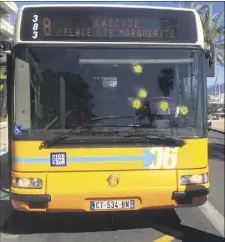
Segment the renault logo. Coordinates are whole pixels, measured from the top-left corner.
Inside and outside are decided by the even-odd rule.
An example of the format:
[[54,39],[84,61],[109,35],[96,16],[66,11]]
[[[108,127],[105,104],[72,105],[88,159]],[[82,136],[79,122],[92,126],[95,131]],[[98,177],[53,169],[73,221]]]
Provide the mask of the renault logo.
[[120,180],[118,176],[114,174],[112,175],[110,175],[107,180],[108,184],[112,187],[114,187],[118,185]]

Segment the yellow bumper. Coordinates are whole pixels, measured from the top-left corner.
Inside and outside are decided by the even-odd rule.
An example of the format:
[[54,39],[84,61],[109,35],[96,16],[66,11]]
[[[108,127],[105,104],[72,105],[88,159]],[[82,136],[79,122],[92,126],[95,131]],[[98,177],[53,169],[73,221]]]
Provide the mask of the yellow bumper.
[[[135,200],[135,206],[134,210],[158,208],[170,208],[195,206],[199,206],[205,203],[207,199],[207,195],[209,191],[209,183],[202,185],[181,186],[179,183],[179,177],[182,175],[188,175],[206,173],[208,172],[208,167],[203,169],[189,170],[161,170],[139,171],[119,171],[111,172],[107,171],[99,172],[74,172],[28,173],[12,172],[12,179],[19,177],[33,178],[33,177],[42,179],[43,183],[42,189],[22,189],[11,187],[11,198],[13,207],[17,210],[26,211],[57,212],[67,212],[90,211],[90,201],[130,199]],[[117,178],[117,183],[112,179]]]

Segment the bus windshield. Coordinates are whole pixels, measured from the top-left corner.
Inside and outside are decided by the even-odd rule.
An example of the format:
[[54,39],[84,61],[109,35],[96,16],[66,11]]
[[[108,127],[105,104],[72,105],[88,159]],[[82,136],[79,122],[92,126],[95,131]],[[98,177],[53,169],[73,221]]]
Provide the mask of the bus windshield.
[[[73,128],[87,124],[91,124],[95,120],[96,127],[113,126],[111,127],[138,125],[145,125],[150,132],[165,132],[176,136],[187,137],[204,136],[206,131],[204,125],[204,80],[201,62],[204,54],[199,50],[194,49],[132,48],[87,48],[38,46],[40,47],[16,46],[14,51],[15,55],[15,123],[23,127],[25,135],[31,136],[42,130],[42,134],[47,135],[51,132]],[[104,119],[103,117],[115,116],[120,118]]]

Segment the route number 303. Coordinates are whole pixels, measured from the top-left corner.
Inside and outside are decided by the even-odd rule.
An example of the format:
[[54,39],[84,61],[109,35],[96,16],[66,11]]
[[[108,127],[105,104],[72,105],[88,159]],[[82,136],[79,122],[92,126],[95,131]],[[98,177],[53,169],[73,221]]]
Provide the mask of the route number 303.
[[175,147],[175,148],[166,147],[165,149],[161,147],[155,147],[151,149],[151,152],[154,156],[155,154],[156,159],[149,167],[149,169],[162,169],[160,168],[167,169],[172,169],[176,168],[178,159],[178,148]]

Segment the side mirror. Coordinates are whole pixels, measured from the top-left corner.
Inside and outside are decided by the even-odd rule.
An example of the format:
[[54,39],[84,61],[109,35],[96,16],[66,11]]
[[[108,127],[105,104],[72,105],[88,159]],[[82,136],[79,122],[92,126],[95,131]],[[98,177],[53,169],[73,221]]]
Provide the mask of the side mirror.
[[209,67],[214,67],[214,61],[213,57],[212,52],[208,51],[209,50],[206,50],[205,55],[206,60],[208,60],[208,63]]
[[206,76],[209,77],[215,77],[215,69],[216,57],[216,53],[215,48],[216,47],[212,46],[211,45],[210,50],[205,50],[205,64]]

